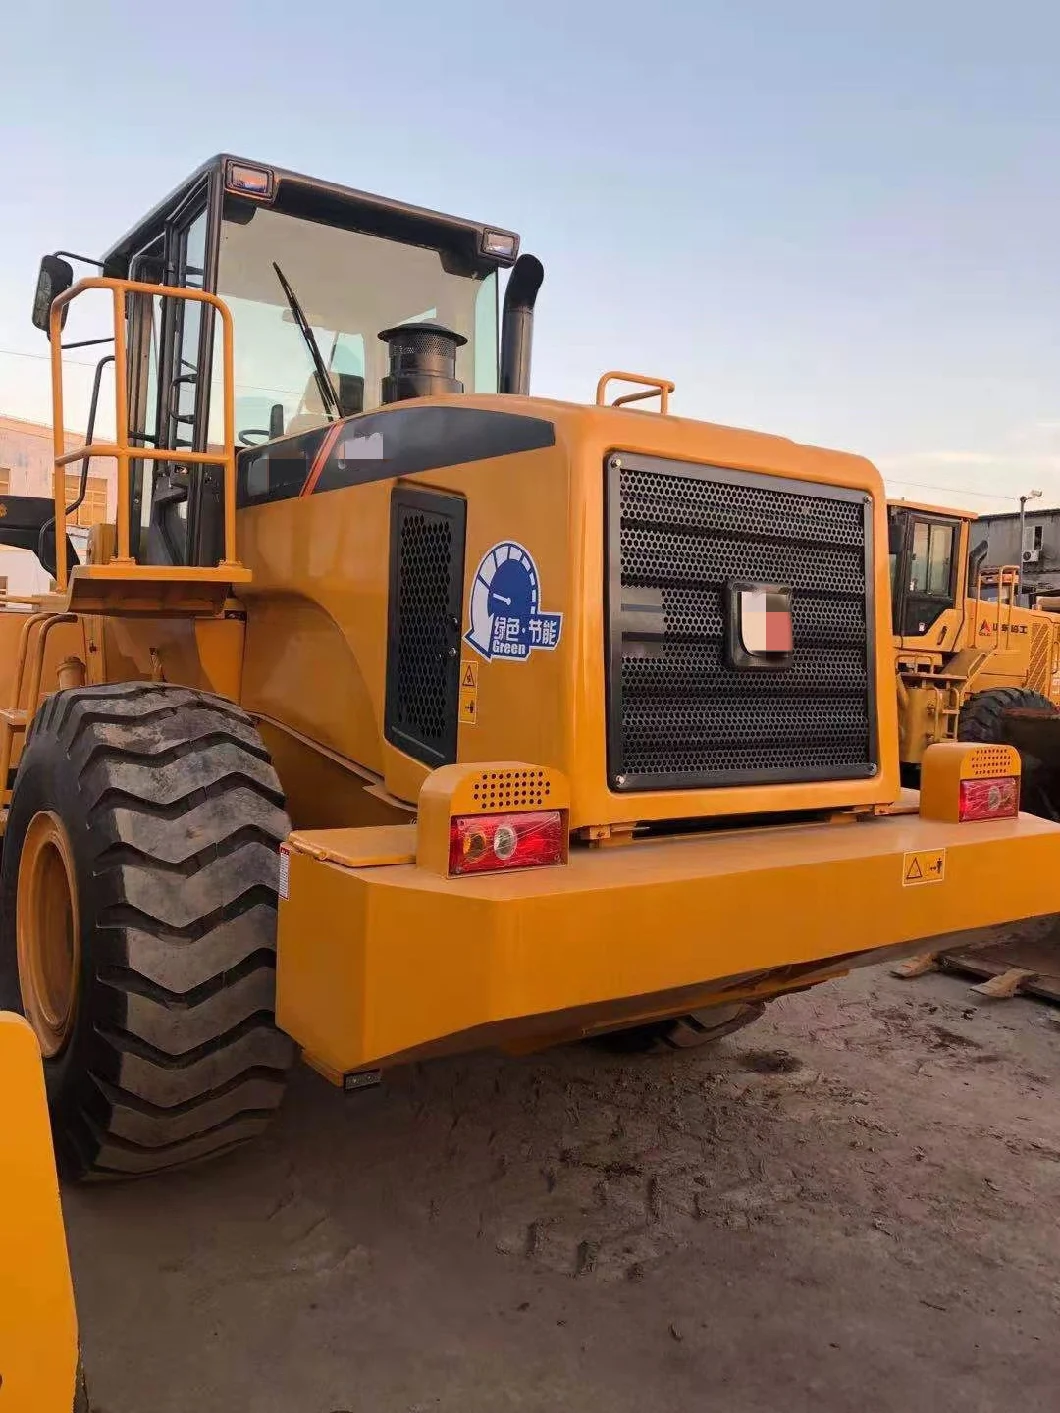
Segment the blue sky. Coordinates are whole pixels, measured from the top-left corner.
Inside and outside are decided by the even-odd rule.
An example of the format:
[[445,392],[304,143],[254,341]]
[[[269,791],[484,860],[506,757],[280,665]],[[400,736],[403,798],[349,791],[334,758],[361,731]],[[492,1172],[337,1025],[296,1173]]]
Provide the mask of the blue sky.
[[223,149],[514,228],[546,265],[535,348],[535,392],[585,400],[604,367],[637,368],[676,380],[675,411],[859,451],[875,459],[900,494],[987,509],[1036,487],[1060,505],[1060,86],[1056,82],[1060,8],[1042,2],[790,0],[643,4],[541,0],[524,7],[425,4],[353,5],[324,0],[194,0],[172,8],[111,0],[105,10],[51,2],[5,17],[0,123],[0,412],[46,418],[46,366],[44,341],[27,320],[37,260],[44,249],[99,250],[208,155]]

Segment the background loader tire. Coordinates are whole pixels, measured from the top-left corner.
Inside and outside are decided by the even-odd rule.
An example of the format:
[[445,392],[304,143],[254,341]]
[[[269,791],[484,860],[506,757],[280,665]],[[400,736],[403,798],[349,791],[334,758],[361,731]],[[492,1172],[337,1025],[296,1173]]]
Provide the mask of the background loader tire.
[[616,1053],[661,1054],[700,1047],[714,1042],[752,1023],[761,1016],[765,1008],[763,1003],[742,1003],[709,1008],[671,1019],[652,1022],[599,1036],[599,1044]]
[[[996,743],[1004,741],[1003,714],[1007,709],[1024,708],[1056,712],[1054,704],[1041,694],[1024,688],[997,688],[975,694],[962,707],[958,724],[958,740],[971,742]],[[1055,820],[1060,819],[1060,800],[1056,799],[1050,782],[1051,772],[1035,757],[1021,754],[1022,774],[1020,808],[1024,811]]]
[[65,1041],[44,1065],[59,1170],[65,1178],[145,1174],[224,1152],[260,1132],[279,1106],[294,1047],[274,1023],[277,847],[290,828],[278,779],[251,718],[225,699],[165,684],[128,683],[64,691],[47,698],[33,721],[15,781],[0,874],[0,1005],[24,1011],[18,964],[15,908],[22,854],[31,820],[45,812],[61,821],[72,852],[80,920],[76,1004]]

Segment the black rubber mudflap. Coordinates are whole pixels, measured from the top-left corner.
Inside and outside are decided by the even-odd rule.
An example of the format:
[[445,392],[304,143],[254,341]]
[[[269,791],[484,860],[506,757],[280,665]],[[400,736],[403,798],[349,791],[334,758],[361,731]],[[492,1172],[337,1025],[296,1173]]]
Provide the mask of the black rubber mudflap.
[[290,828],[278,779],[251,718],[223,698],[165,684],[121,684],[59,692],[47,700],[33,721],[15,783],[0,876],[0,1003],[21,1008],[15,950],[14,912],[19,861],[28,823],[39,810],[52,810],[63,820],[73,845],[79,885],[81,965],[78,1015],[66,1048],[44,1064],[58,1161],[63,1177],[140,1175],[218,1154],[260,1133],[279,1105],[294,1047],[274,1023],[276,900],[279,844]]

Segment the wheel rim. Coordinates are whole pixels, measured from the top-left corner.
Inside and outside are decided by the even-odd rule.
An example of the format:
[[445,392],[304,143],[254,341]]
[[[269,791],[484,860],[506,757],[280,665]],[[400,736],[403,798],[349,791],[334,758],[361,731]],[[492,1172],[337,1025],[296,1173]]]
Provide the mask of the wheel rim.
[[62,821],[51,811],[41,811],[30,820],[19,864],[16,913],[17,956],[21,989],[26,1016],[36,1033],[44,1057],[52,1057],[61,1051],[70,1037],[76,1013],[80,964],[80,936],[75,865],[69,839]]

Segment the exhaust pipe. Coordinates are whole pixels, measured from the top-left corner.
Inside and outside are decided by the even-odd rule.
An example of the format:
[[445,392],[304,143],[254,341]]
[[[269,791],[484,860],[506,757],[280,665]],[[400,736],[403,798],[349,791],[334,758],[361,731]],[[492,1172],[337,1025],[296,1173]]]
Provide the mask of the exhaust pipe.
[[509,277],[504,296],[501,341],[500,380],[500,393],[527,395],[529,390],[534,310],[536,299],[544,278],[544,268],[542,262],[532,255],[524,254],[518,258]]
[[984,539],[971,549],[968,559],[968,593],[973,594],[977,592],[978,581],[980,572],[988,555],[988,542]]

